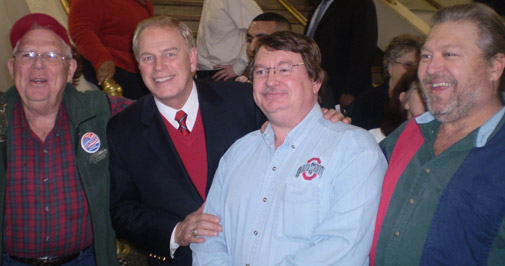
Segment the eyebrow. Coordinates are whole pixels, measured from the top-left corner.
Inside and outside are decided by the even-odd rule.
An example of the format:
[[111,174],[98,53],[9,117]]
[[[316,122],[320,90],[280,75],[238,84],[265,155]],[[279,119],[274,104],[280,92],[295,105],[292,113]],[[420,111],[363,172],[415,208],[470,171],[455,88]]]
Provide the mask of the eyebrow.
[[[277,66],[281,64],[293,64],[289,61],[279,61],[277,64]],[[253,67],[266,67],[266,65],[260,64],[254,64]]]
[[[450,48],[461,49],[461,47],[460,45],[450,44],[447,44],[443,45],[435,47],[435,49],[446,49]],[[421,48],[421,51],[427,51],[432,52],[432,49],[428,49],[427,47],[423,45]]]
[[179,49],[175,47],[171,47],[169,48],[164,49],[161,51],[165,52],[170,51],[175,51],[173,50],[177,51],[179,50]]
[[[170,51],[178,51],[179,49],[175,47],[172,47],[164,49],[161,51],[164,53]],[[143,52],[138,55],[141,56],[148,54],[146,55],[153,55],[153,53],[151,52]]]

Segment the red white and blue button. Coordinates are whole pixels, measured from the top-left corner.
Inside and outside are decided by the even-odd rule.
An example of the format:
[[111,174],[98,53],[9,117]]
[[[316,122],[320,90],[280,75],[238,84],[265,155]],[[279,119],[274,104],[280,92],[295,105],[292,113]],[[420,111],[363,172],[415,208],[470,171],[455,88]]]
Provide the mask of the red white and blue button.
[[101,142],[97,134],[96,134],[92,132],[87,132],[82,136],[81,141],[81,146],[85,151],[89,153],[93,153],[97,152],[100,148]]

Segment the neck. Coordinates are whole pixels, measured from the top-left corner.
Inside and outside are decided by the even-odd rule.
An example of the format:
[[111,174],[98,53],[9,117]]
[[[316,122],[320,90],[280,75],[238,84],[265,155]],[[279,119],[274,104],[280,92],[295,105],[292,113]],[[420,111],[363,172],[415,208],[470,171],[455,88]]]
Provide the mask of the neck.
[[444,151],[465,137],[476,129],[480,127],[485,123],[504,106],[499,102],[495,103],[497,104],[492,104],[480,110],[472,112],[468,112],[468,115],[462,118],[455,121],[444,123],[440,126],[434,146],[435,156],[439,155]]
[[57,114],[59,109],[59,105],[51,108],[47,108],[28,106],[23,104],[23,107],[27,121],[32,131],[38,136],[40,140],[45,141],[45,139],[49,133],[53,128],[55,124]]

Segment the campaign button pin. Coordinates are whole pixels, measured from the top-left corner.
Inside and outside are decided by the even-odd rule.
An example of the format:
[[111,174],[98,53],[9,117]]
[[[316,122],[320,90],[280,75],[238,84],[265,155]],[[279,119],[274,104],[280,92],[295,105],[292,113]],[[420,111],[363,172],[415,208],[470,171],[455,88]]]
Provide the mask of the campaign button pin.
[[96,134],[92,132],[88,132],[83,135],[81,139],[81,146],[86,152],[90,153],[94,153],[98,151],[100,147],[101,143],[99,138]]

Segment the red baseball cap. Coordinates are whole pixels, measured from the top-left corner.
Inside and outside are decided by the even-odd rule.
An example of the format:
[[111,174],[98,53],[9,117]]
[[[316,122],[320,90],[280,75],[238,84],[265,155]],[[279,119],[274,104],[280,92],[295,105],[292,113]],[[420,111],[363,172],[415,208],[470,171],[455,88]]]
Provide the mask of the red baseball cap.
[[51,30],[59,36],[71,47],[71,44],[66,30],[57,20],[50,16],[46,14],[40,13],[31,13],[19,19],[13,26],[10,32],[10,39],[12,48],[14,48],[20,38],[28,31],[32,29],[35,24],[40,26]]

